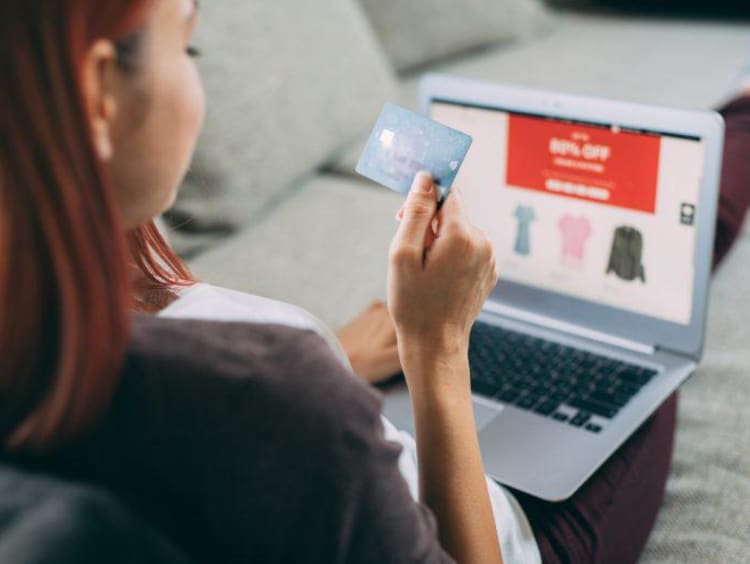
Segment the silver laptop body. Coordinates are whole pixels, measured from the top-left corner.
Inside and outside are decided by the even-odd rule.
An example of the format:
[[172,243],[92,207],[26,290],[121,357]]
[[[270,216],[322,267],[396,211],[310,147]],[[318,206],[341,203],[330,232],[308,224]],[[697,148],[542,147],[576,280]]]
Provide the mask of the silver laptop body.
[[[723,142],[723,122],[716,113],[678,110],[544,92],[439,75],[427,75],[420,83],[420,108],[423,113],[474,136],[474,144],[456,182],[470,201],[473,183],[498,152],[484,154],[483,140],[496,138],[491,128],[482,124],[483,116],[507,125],[508,152],[514,137],[532,146],[538,120],[548,120],[557,133],[581,126],[569,139],[585,139],[589,127],[608,126],[613,133],[631,135],[637,153],[642,134],[645,146],[660,146],[658,184],[671,173],[683,181],[668,188],[684,200],[678,208],[665,210],[661,202],[648,212],[599,203],[601,184],[586,187],[586,174],[561,175],[581,182],[566,183],[548,173],[536,190],[511,189],[513,205],[531,201],[542,209],[548,200],[562,210],[565,206],[590,213],[595,236],[598,210],[611,221],[646,224],[645,246],[651,241],[651,255],[641,279],[623,280],[613,273],[590,276],[584,280],[592,288],[612,288],[612,304],[593,299],[575,284],[578,265],[551,265],[569,289],[558,292],[554,276],[537,284],[523,279],[537,274],[523,262],[532,258],[512,251],[508,237],[513,237],[518,251],[521,218],[516,232],[512,208],[497,204],[498,225],[513,224],[510,235],[507,227],[498,228],[496,248],[502,277],[479,317],[478,322],[655,371],[656,375],[611,418],[589,413],[585,425],[575,426],[570,423],[582,410],[562,403],[554,412],[560,420],[484,394],[474,394],[474,410],[486,472],[502,484],[546,500],[557,501],[569,498],[695,370],[702,354]],[[386,388],[384,413],[396,426],[413,432],[409,397],[403,382]],[[556,144],[555,165],[579,167],[596,166],[605,160],[594,142],[581,153],[571,154],[575,145]],[[492,224],[481,225],[486,210],[494,205],[485,198],[478,207],[479,187],[473,201],[481,227],[492,230]],[[524,236],[542,233],[543,209]],[[512,174],[521,179],[525,171],[516,172],[506,163],[504,185]],[[600,245],[614,253],[616,232]],[[662,264],[674,261],[674,276],[664,276]],[[617,297],[620,286],[623,294],[644,295],[643,300]],[[672,241],[680,251],[669,252],[661,239]],[[503,273],[504,260],[510,270],[517,264],[518,272]],[[690,162],[680,163],[682,146]],[[683,233],[688,250],[681,249]],[[639,157],[633,168],[646,162]],[[674,294],[675,300],[658,297]],[[542,382],[548,375],[535,376]],[[539,252],[553,252],[545,246]]]

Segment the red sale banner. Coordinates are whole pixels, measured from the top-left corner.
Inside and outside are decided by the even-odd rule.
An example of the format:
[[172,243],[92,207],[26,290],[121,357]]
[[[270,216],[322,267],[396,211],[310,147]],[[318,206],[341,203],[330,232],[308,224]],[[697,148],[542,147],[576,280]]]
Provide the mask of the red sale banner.
[[608,128],[561,123],[541,118],[510,115],[509,120],[506,183],[513,187],[544,192],[653,214],[655,212],[661,141],[658,136],[626,132]]

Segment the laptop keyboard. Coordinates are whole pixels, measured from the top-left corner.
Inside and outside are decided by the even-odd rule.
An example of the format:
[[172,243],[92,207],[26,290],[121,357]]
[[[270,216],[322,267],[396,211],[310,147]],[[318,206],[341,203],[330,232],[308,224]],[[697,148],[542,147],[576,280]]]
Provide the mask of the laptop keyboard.
[[611,420],[657,374],[656,370],[648,369],[477,321],[472,329],[469,354],[471,373],[472,392],[529,411],[563,424],[584,429],[598,434],[607,420]]

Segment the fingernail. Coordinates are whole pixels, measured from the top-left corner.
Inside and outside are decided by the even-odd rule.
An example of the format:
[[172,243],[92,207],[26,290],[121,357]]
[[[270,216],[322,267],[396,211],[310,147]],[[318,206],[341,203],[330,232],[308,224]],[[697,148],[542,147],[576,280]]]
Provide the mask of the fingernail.
[[427,171],[424,170],[417,173],[414,183],[416,189],[423,193],[427,194],[432,192],[433,188],[433,180],[431,174]]

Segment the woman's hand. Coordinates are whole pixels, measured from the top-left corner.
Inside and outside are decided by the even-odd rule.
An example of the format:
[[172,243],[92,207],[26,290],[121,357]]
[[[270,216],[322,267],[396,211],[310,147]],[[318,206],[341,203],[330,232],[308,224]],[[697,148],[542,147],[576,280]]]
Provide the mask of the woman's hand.
[[340,330],[337,335],[352,365],[354,372],[370,384],[374,384],[385,380],[401,371],[395,328],[385,303],[375,302],[362,312],[352,321]]
[[470,330],[487,297],[494,287],[498,278],[492,245],[484,233],[470,223],[463,207],[460,191],[454,189],[440,211],[436,212],[437,191],[429,174],[419,173],[401,213],[401,224],[391,244],[388,283],[389,308],[398,334],[402,362],[405,368],[413,354],[427,354],[438,358],[444,354],[467,356]]

